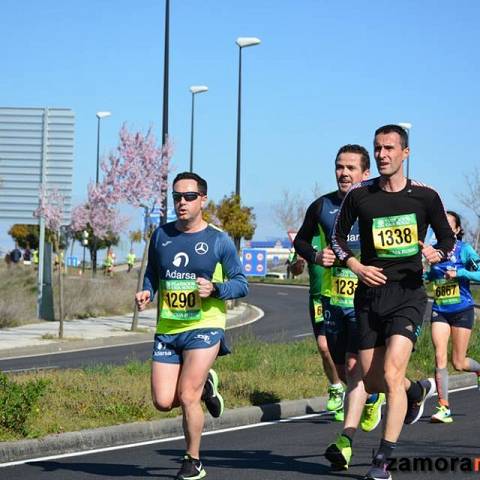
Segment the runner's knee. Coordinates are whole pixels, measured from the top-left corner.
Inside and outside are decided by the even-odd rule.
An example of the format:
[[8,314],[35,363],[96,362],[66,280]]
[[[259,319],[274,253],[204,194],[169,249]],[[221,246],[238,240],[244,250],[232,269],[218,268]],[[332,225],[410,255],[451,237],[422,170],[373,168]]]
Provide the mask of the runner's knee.
[[167,412],[172,410],[172,408],[174,408],[173,404],[173,400],[169,399],[159,396],[157,396],[153,394],[152,397],[153,404],[156,409],[163,412]]
[[452,364],[455,370],[458,371],[463,371],[465,368],[465,358],[459,358],[454,356],[452,359]]

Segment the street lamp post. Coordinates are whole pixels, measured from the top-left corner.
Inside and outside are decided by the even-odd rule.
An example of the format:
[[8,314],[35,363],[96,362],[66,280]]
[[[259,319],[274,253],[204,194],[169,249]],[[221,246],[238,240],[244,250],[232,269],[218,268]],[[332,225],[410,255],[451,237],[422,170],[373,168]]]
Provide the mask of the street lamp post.
[[104,111],[96,112],[96,116],[98,120],[97,125],[97,148],[96,169],[96,183],[98,186],[99,180],[99,168],[100,146],[100,127],[101,119],[111,116],[111,112]]
[[238,89],[238,98],[237,121],[237,147],[236,170],[236,183],[235,194],[240,197],[240,177],[241,155],[241,94],[242,72],[242,50],[243,48],[257,45],[261,43],[260,39],[253,37],[240,37],[236,39],[236,43],[239,47],[239,66]]
[[191,119],[191,127],[190,150],[190,172],[193,172],[193,152],[194,130],[194,99],[196,94],[205,92],[209,91],[207,86],[190,86],[190,90],[192,94],[192,98]]
[[[169,108],[169,36],[170,2],[169,0],[165,0],[165,17],[164,40],[164,66],[163,101],[162,124],[162,147],[166,144],[168,138],[169,124],[168,126]],[[167,221],[168,197],[165,191],[165,195],[162,202],[162,209],[160,220],[161,225],[165,224]],[[163,178],[165,184],[168,180],[168,173]]]
[[86,247],[88,244],[89,231],[85,230],[82,233],[82,238],[83,252],[83,256],[82,273],[86,272],[85,271],[85,257]]
[[[405,130],[406,130],[408,139],[408,144],[410,147],[410,131],[412,127],[412,124],[408,122],[402,122],[398,124],[401,127]],[[409,170],[410,158],[410,154],[407,158],[406,175],[407,178],[409,178],[409,174],[410,168]]]

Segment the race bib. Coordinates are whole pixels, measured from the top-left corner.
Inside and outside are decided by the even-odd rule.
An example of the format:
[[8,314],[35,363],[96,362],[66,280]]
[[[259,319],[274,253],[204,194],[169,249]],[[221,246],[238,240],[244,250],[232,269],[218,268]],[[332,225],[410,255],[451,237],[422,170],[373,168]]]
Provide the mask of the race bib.
[[358,282],[357,276],[347,268],[339,267],[332,267],[332,284],[330,304],[344,308],[354,308],[354,295]]
[[323,307],[320,299],[312,299],[313,301],[314,321],[316,323],[320,323],[325,320],[324,319],[323,312]]
[[372,231],[375,249],[379,258],[391,258],[406,257],[414,255],[419,251],[418,238],[418,233],[416,213],[387,217],[373,218]]
[[458,280],[454,279],[452,280],[440,279],[436,279],[433,284],[433,288],[434,300],[437,305],[447,305],[456,304],[461,302],[460,293],[460,288]]
[[161,318],[174,320],[187,321],[197,321],[202,319],[201,302],[197,284],[195,280],[161,280],[161,310],[160,314]]

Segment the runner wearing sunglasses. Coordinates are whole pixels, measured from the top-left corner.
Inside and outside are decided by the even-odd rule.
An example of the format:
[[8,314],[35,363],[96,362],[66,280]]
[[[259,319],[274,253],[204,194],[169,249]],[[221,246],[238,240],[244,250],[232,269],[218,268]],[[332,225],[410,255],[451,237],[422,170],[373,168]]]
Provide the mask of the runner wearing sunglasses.
[[158,292],[158,317],[152,360],[151,386],[154,405],[158,410],[167,411],[180,406],[183,412],[186,453],[176,478],[180,480],[199,479],[207,476],[200,459],[200,444],[204,421],[204,414],[200,404],[202,399],[212,417],[219,417],[224,410],[223,399],[218,391],[218,377],[212,366],[217,356],[229,353],[224,337],[226,314],[225,300],[242,297],[248,293],[248,286],[234,244],[227,234],[203,220],[202,211],[207,201],[207,182],[196,174],[185,172],[176,176],[173,183],[173,198],[177,220],[158,227],[151,238],[147,268],[142,291],[137,293],[135,298],[139,309],[143,310]]

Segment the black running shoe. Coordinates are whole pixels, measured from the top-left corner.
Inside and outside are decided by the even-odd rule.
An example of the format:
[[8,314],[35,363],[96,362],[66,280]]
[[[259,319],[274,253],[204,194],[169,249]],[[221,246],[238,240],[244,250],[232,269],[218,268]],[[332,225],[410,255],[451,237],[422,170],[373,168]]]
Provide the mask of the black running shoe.
[[217,373],[212,369],[210,369],[208,375],[203,391],[202,395],[202,399],[204,402],[207,409],[213,418],[217,418],[221,416],[224,410],[224,402],[223,398],[218,391],[218,384],[219,382]]
[[198,459],[192,458],[189,454],[185,454],[185,455],[182,461],[182,465],[178,473],[177,472],[176,480],[195,480],[204,478],[206,476],[206,472],[203,467],[202,462]]
[[435,382],[433,378],[418,381],[422,388],[422,396],[419,401],[409,402],[408,403],[407,411],[404,422],[406,424],[412,424],[417,422],[422,415],[424,409],[424,405],[427,399],[433,396],[436,391],[436,386]]
[[363,480],[391,480],[392,478],[388,470],[388,464],[387,460],[383,454],[377,454],[373,460],[372,465]]

